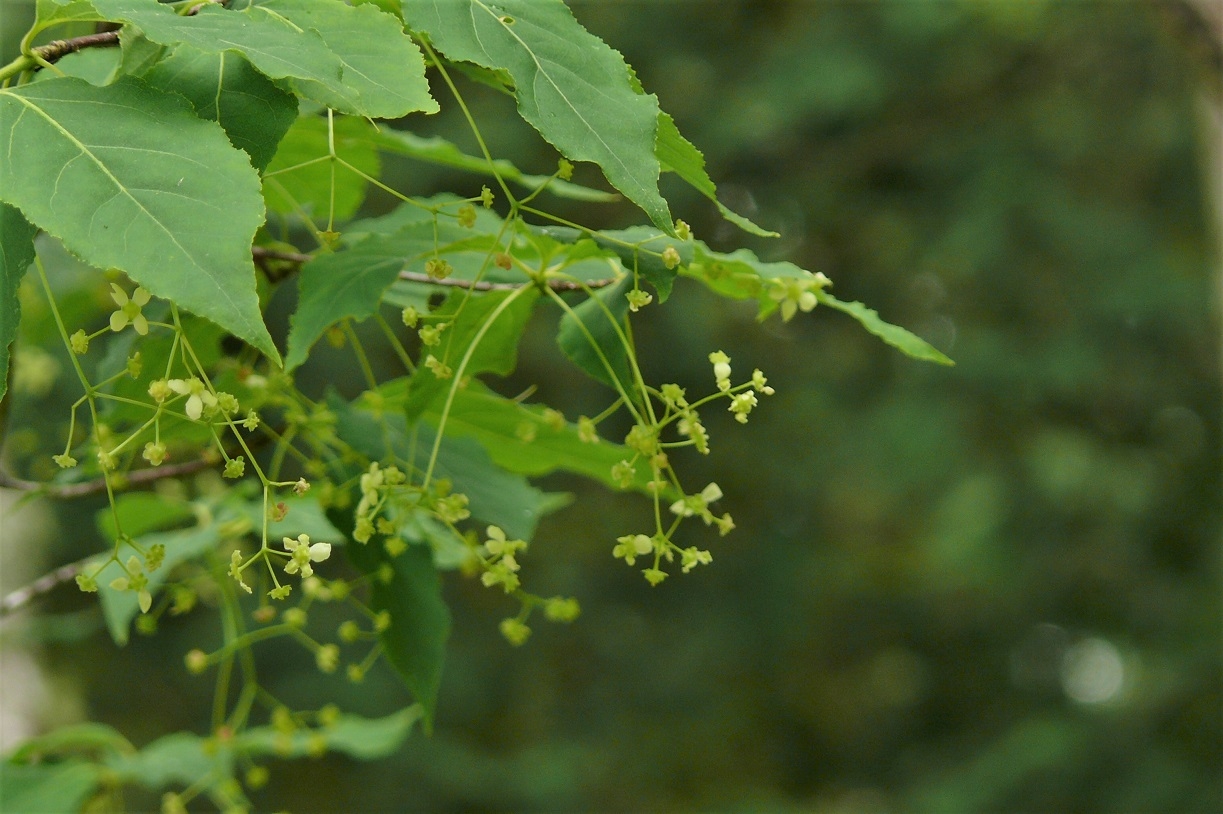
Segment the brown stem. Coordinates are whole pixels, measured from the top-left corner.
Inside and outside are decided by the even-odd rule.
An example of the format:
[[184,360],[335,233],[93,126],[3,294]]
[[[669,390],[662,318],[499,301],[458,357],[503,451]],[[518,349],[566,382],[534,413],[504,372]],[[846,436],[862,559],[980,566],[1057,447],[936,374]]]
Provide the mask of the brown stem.
[[59,585],[73,580],[96,555],[91,556],[63,566],[39,578],[33,582],[6,595],[0,601],[0,618],[24,606],[34,599],[49,592]]
[[107,47],[119,44],[119,31],[107,31],[64,40],[56,40],[41,46],[32,49],[37,56],[48,63],[53,63],[67,55],[91,47]]
[[[37,491],[48,497],[59,499],[71,499],[105,491],[106,481],[101,478],[69,484],[58,485],[18,478],[0,466],[0,487],[26,491]],[[164,479],[190,474],[208,468],[216,463],[197,459],[177,464],[163,465],[159,467],[142,469],[127,473],[123,477],[127,485],[141,485]]]

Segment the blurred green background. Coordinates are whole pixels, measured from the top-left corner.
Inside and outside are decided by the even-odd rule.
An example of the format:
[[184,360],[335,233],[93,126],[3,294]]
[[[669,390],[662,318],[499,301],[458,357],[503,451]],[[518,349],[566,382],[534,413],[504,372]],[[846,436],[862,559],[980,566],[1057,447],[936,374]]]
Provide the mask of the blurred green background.
[[[839,298],[862,300],[931,341],[958,361],[950,370],[909,361],[831,311],[757,325],[752,311],[681,282],[669,307],[645,309],[637,333],[648,378],[706,387],[709,351],[725,349],[740,371],[762,366],[777,389],[745,426],[710,415],[714,454],[678,462],[691,484],[718,481],[739,529],[721,541],[690,530],[690,542],[712,548],[714,565],[654,588],[609,555],[615,536],[639,529],[645,502],[558,477],[544,485],[576,493],[576,505],[546,520],[524,564],[535,589],[579,596],[585,613],[572,627],[539,624],[527,647],[508,648],[495,625],[512,607],[475,583],[447,580],[456,620],[434,736],[416,736],[390,761],[275,764],[260,805],[297,811],[792,811],[852,814],[927,812],[1223,812],[1221,667],[1219,229],[1212,189],[1210,111],[1219,102],[1219,52],[1191,6],[1179,2],[920,1],[856,2],[712,2],[575,2],[577,18],[620,50],[706,158],[726,202],[784,237],[745,241],[766,259],[786,259],[830,275]],[[81,642],[42,645],[43,660],[62,683],[77,687],[89,716],[116,724],[139,744],[177,728],[205,729],[211,684],[181,675],[178,655],[209,632],[210,619],[191,618],[117,652],[101,629]],[[575,416],[607,403],[554,349],[555,315],[541,318],[504,393],[539,384],[538,397]],[[494,149],[531,171],[550,172],[556,157],[518,123],[504,101],[465,85]],[[264,649],[261,668],[274,692],[308,707],[341,682],[321,679],[289,650]],[[743,245],[745,237],[677,185],[672,208],[718,249]],[[385,672],[341,693],[340,706],[373,715],[407,700]],[[422,193],[474,184],[404,164],[396,185]],[[638,218],[630,210],[556,208],[592,225],[620,226]],[[458,117],[445,114],[420,126],[471,145]],[[14,408],[30,420],[47,407],[31,400]],[[71,539],[56,544],[57,557],[81,556]]]

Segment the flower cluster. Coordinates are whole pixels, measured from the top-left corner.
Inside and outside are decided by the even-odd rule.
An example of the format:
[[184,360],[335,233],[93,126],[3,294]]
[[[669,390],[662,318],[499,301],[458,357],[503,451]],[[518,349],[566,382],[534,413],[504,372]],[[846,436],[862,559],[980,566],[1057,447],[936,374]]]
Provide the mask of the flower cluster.
[[524,540],[509,540],[503,530],[496,526],[490,526],[486,529],[487,541],[483,544],[489,558],[482,560],[485,570],[481,577],[483,584],[488,587],[501,585],[506,593],[511,593],[521,585],[517,573],[521,569],[515,555],[528,547]]
[[818,292],[832,284],[831,280],[821,272],[814,273],[806,272],[804,277],[778,277],[770,279],[768,297],[779,305],[783,321],[789,321],[799,311],[806,313],[812,311],[818,303]]
[[383,467],[374,461],[360,479],[361,498],[356,509],[353,539],[361,543],[367,543],[375,532],[386,534],[394,532],[394,528],[389,519],[379,516],[386,505],[390,490],[405,483],[406,477],[403,472],[394,466]]
[[142,613],[148,613],[152,603],[152,595],[148,588],[148,577],[145,571],[147,565],[149,572],[160,566],[164,551],[163,547],[160,555],[153,558],[146,558],[146,562],[142,563],[139,557],[132,555],[123,566],[124,575],[117,577],[108,584],[111,589],[122,592],[129,591],[136,593],[138,604]]
[[283,544],[290,556],[284,567],[285,572],[290,575],[300,573],[302,578],[310,578],[313,574],[312,563],[321,562],[327,559],[331,552],[331,545],[325,542],[311,543],[309,535],[302,533],[295,539],[288,537],[283,537]]

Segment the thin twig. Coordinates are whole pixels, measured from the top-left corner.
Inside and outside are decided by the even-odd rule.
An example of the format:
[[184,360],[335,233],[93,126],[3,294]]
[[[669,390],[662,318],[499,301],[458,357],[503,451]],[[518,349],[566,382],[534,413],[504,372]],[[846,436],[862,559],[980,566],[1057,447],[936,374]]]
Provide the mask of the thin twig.
[[0,601],[0,618],[21,608],[36,598],[49,592],[59,585],[73,580],[97,555],[90,556],[69,564],[62,566],[39,578],[33,582],[6,595]]
[[[453,278],[437,279],[422,273],[403,270],[397,275],[400,279],[408,282],[466,289],[478,291],[496,291],[515,290],[536,284],[532,282],[514,283],[506,282],[473,281]],[[252,253],[255,258],[261,260],[279,260],[303,265],[313,259],[313,255],[275,250],[259,246],[253,246]],[[598,280],[583,282],[554,279],[547,280],[547,286],[556,291],[571,291],[603,288],[614,284],[620,278],[607,278]]]
[[[26,491],[37,491],[47,497],[59,499],[70,499],[106,491],[105,479],[101,478],[62,485],[28,480],[16,477],[0,466],[0,487]],[[143,485],[167,478],[171,478],[193,473],[213,466],[216,463],[200,459],[169,465],[136,470],[122,475],[128,486]]]

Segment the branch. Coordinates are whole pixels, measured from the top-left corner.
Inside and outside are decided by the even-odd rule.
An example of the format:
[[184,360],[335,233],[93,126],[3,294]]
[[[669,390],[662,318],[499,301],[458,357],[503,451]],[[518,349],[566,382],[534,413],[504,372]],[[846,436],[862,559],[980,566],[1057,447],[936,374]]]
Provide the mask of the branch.
[[[0,466],[0,487],[8,488],[24,491],[37,491],[48,497],[60,499],[69,499],[99,493],[105,491],[105,479],[101,478],[62,485],[28,480],[16,477]],[[207,462],[203,458],[176,464],[169,464],[154,468],[141,469],[121,475],[127,485],[144,485],[158,480],[190,474],[213,466],[216,462]]]
[[41,46],[33,48],[32,52],[47,63],[53,63],[67,55],[91,47],[109,47],[119,44],[119,31],[107,31],[64,40],[56,40]]
[[0,618],[21,608],[36,598],[49,592],[59,585],[73,580],[96,555],[93,555],[60,567],[29,584],[12,592],[0,599]]
[[9,63],[0,67],[0,83],[6,83],[13,77],[27,71],[36,71],[57,61],[67,55],[86,48],[112,46],[119,43],[118,31],[107,31],[65,40],[58,40],[33,48],[27,53],[23,53]]
[[[399,279],[409,282],[482,291],[494,291],[515,290],[536,284],[531,282],[518,283],[475,281],[451,278],[437,279],[422,273],[404,270],[399,272]],[[277,260],[300,264],[306,263],[313,259],[313,255],[294,252],[279,251],[259,246],[252,246],[252,254],[256,260]],[[606,278],[598,280],[583,282],[560,280],[547,280],[546,285],[554,291],[575,291],[587,289],[600,289],[614,284],[620,278]]]

